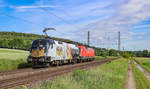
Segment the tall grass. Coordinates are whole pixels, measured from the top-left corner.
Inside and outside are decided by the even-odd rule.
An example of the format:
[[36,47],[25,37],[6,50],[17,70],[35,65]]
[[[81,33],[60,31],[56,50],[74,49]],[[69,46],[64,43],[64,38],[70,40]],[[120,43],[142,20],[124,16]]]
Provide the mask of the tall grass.
[[115,58],[115,56],[108,56],[104,57],[100,56],[95,56],[95,59],[98,60],[109,58]]
[[97,60],[104,59],[107,57],[98,56],[95,56],[96,61]]
[[14,70],[24,68],[31,67],[32,65],[27,63],[24,59],[11,60],[7,59],[0,59],[0,71]]
[[137,67],[133,62],[132,60],[132,62],[133,72],[136,80],[136,84],[138,89],[150,89],[150,83],[144,75]]
[[142,59],[137,58],[136,61],[137,62],[145,69],[149,72],[150,72],[150,58],[140,58]]
[[55,81],[50,81],[46,82],[41,86],[38,88],[36,89],[122,89],[124,85],[127,72],[127,66],[128,68],[127,60],[121,59],[120,60],[116,60],[111,62],[112,63],[105,64],[99,67],[90,69],[88,71],[82,70],[77,70],[72,73],[69,74],[64,76],[65,77],[60,77]]
[[28,55],[30,55],[28,53],[30,52],[26,51],[19,50],[7,49],[2,49],[1,47],[0,52],[0,71],[13,70],[21,68],[30,67],[31,65],[32,64],[28,64],[26,60]]

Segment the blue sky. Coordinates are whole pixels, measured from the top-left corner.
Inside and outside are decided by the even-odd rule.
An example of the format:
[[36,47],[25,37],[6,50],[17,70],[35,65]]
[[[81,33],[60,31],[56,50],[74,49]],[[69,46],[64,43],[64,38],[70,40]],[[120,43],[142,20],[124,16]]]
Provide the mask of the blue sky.
[[150,41],[150,1],[148,0],[92,0],[38,0],[0,0],[0,31],[8,31],[23,32],[28,33],[43,34],[42,31],[45,27],[53,27],[57,29],[57,31],[50,31],[47,33],[51,36],[65,38],[80,42],[84,42],[85,43],[87,39],[87,32],[90,31],[91,33],[91,45],[93,46],[109,48],[113,48],[117,49],[117,35],[119,30],[121,33],[121,48],[127,50],[137,50],[150,49],[150,45],[149,47]]

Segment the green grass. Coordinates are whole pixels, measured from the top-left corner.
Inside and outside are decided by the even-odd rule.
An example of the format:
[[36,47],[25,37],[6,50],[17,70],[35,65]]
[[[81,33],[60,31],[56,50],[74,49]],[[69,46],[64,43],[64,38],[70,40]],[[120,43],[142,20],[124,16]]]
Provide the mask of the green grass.
[[82,70],[77,70],[72,73],[68,74],[63,77],[59,77],[58,79],[54,81],[50,81],[46,82],[41,86],[36,89],[122,89],[124,87],[127,71],[128,65],[127,60],[123,59],[119,59],[121,60],[116,60],[111,62],[107,64],[103,64],[102,66],[90,69],[88,71]]
[[0,48],[0,59],[4,59],[15,60],[22,59],[26,59],[29,54],[29,51],[18,50],[12,49],[6,49]]
[[95,59],[98,60],[109,58],[116,58],[113,56],[109,56],[105,57],[99,56],[95,56]]
[[137,67],[132,61],[133,72],[136,80],[136,84],[138,89],[150,89],[150,83],[144,75]]
[[101,59],[105,59],[105,57],[99,56],[95,56],[96,61],[97,60]]
[[150,58],[136,58],[136,62],[137,62],[145,69],[149,72],[150,72]]
[[26,60],[28,55],[29,55],[29,52],[27,51],[18,50],[10,49],[4,49],[0,48],[0,71],[13,70],[26,67],[30,67],[31,65],[32,64],[28,64]]

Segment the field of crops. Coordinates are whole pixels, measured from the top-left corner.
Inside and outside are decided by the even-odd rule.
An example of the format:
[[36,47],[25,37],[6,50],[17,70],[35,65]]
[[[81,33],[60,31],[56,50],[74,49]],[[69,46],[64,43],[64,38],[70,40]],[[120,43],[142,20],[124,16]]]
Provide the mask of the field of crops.
[[29,66],[26,61],[27,57],[29,54],[29,52],[27,51],[18,50],[10,49],[4,49],[0,48],[0,71],[11,70],[12,70],[25,67]]
[[136,58],[136,61],[144,68],[149,72],[150,72],[150,58],[144,58],[140,57],[142,58],[138,57],[140,58]]
[[122,89],[124,86],[126,76],[128,67],[128,63],[126,59],[119,59],[121,60],[117,60],[110,63],[105,64],[99,67],[92,69],[94,68],[87,70],[89,71],[82,70],[78,70],[74,72],[64,76],[65,77],[60,77],[55,81],[51,81],[45,82],[41,87],[40,85],[40,89]]

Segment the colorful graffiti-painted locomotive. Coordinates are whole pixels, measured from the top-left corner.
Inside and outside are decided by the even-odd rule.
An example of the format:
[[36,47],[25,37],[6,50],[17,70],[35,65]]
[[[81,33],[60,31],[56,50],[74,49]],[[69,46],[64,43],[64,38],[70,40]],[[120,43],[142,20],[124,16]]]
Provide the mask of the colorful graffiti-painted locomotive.
[[54,65],[61,65],[67,63],[76,63],[80,62],[89,61],[93,60],[95,56],[95,53],[93,49],[84,47],[85,46],[80,45],[76,45],[68,43],[58,41],[47,38],[43,39],[38,39],[33,41],[30,51],[30,56],[29,54],[27,61],[29,62],[27,63],[32,63],[33,67]]

